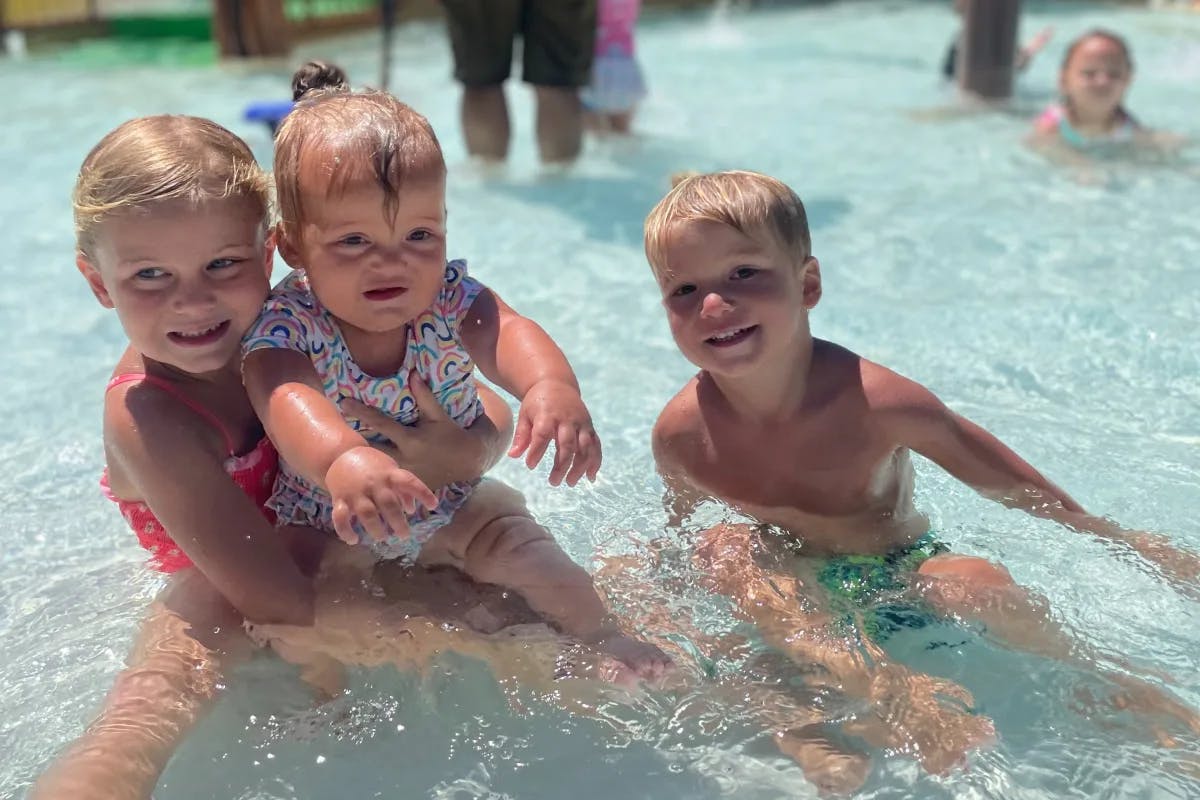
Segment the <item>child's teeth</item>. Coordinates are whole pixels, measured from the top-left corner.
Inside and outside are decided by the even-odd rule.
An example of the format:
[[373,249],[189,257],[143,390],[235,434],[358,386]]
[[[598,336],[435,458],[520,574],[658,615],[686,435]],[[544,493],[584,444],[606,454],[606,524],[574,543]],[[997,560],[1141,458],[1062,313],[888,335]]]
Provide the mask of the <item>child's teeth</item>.
[[216,330],[220,324],[218,323],[204,330],[197,332],[181,332],[180,335],[186,338],[197,338],[208,334]]

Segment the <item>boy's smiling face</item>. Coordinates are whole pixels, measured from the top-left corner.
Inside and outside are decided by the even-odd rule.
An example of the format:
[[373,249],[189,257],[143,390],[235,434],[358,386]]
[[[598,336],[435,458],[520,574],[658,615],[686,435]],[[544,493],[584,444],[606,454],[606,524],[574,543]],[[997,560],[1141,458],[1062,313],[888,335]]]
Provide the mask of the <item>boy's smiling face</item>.
[[665,268],[657,276],[673,337],[684,356],[702,370],[725,375],[738,375],[774,356],[790,358],[795,348],[811,341],[806,312],[819,301],[821,290],[818,261],[810,255],[797,264],[797,258],[765,234],[753,238],[724,223],[695,219],[674,224],[666,241]]

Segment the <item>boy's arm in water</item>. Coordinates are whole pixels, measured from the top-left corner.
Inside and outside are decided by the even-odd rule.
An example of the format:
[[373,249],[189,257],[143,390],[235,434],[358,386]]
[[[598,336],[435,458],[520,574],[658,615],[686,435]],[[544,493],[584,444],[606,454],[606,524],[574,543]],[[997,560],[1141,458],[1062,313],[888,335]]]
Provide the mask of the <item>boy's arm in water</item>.
[[344,412],[357,418],[374,432],[388,440],[387,444],[372,442],[372,446],[390,455],[398,465],[411,471],[428,486],[439,487],[455,482],[476,480],[492,468],[504,455],[513,434],[512,413],[504,399],[484,384],[478,385],[478,394],[485,412],[464,429],[443,408],[425,382],[414,373],[410,375],[408,385],[413,394],[420,420],[412,425],[401,423],[378,409],[354,400],[344,400],[341,407]]
[[288,550],[286,537],[281,537],[247,495],[232,481],[222,466],[226,453],[217,453],[194,412],[164,393],[131,388],[122,393],[120,388],[110,392],[105,409],[105,445],[110,465],[133,485],[178,546],[226,599],[250,620],[304,625],[312,622],[313,598],[311,581],[302,574]]
[[864,369],[864,383],[875,415],[898,446],[904,446],[932,460],[956,478],[996,501],[1060,523],[1071,529],[1125,545],[1156,566],[1177,587],[1191,592],[1200,573],[1200,556],[1171,546],[1164,536],[1127,530],[1108,520],[1088,514],[1075,500],[982,427],[951,411],[929,389],[870,362]]
[[551,441],[555,442],[555,460],[548,479],[553,486],[564,482],[573,487],[583,476],[593,481],[602,462],[601,444],[581,395],[576,376],[562,351],[539,325],[517,313],[488,288],[477,296],[460,328],[463,344],[484,375],[521,401],[513,443],[508,455],[519,458],[524,453],[527,466],[533,468],[540,461]]
[[270,348],[249,352],[243,362],[243,376],[251,402],[284,460],[305,478],[327,490],[333,500],[333,523],[338,536],[351,545],[359,541],[353,523],[355,519],[372,538],[384,540],[393,532],[400,535],[407,533],[407,515],[415,510],[417,501],[432,509],[438,503],[435,495],[415,474],[398,466],[388,455],[375,449],[345,421],[339,408],[324,393],[322,383],[308,356],[296,351]]

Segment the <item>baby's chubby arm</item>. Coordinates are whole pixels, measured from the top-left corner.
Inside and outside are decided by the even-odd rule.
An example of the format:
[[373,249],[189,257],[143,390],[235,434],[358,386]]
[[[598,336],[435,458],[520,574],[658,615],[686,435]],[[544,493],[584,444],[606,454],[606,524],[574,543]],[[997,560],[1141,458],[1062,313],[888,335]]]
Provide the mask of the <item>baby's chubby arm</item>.
[[1155,565],[1178,588],[1191,593],[1200,574],[1200,556],[1171,546],[1163,536],[1127,530],[1108,520],[1088,514],[1075,500],[985,429],[947,408],[931,391],[878,365],[864,366],[864,382],[873,414],[896,444],[926,456],[962,482],[997,501],[1055,521],[1071,529],[1127,546]]
[[435,494],[413,473],[398,466],[390,456],[375,449],[346,423],[337,405],[325,396],[318,374],[304,353],[278,348],[250,351],[243,362],[243,375],[248,394],[270,438],[288,464],[306,478],[326,489],[333,499],[333,522],[338,536],[352,545],[359,540],[352,523],[355,517],[371,537],[385,539],[390,531],[400,534],[407,531],[407,514],[415,511],[417,501],[432,509],[438,503]]
[[549,478],[552,486],[564,482],[573,487],[584,475],[593,481],[602,461],[601,444],[581,395],[578,382],[564,354],[540,326],[517,313],[489,289],[483,289],[475,299],[461,326],[463,344],[484,375],[521,400],[514,439],[509,455],[516,458],[525,453],[527,466],[533,468],[541,460],[551,440],[555,443],[555,459]]

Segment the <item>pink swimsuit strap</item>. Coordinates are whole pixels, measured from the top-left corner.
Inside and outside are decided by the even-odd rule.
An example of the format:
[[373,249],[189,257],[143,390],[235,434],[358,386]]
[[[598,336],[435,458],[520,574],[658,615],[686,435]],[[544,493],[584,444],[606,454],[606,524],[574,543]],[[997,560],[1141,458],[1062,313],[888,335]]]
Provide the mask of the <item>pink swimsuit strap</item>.
[[220,433],[224,440],[227,453],[231,456],[237,456],[235,442],[227,429],[215,415],[209,410],[184,394],[177,386],[161,378],[149,374],[136,372],[116,375],[107,383],[106,392],[122,384],[145,382],[169,394],[213,426]]

